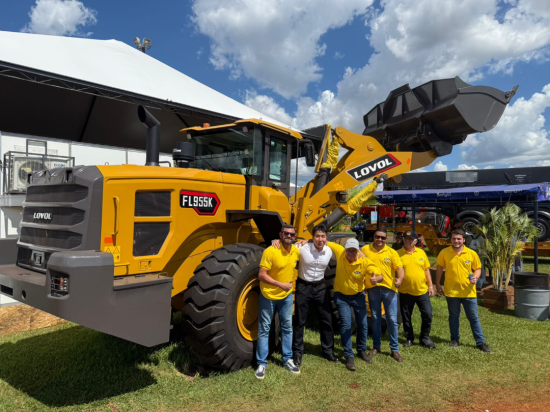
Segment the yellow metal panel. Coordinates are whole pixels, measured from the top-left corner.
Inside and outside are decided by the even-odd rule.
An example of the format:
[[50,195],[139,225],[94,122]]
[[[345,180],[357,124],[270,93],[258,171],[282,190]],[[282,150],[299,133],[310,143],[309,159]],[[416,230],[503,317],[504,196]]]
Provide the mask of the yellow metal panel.
[[251,188],[250,203],[250,210],[265,210],[278,212],[284,222],[289,223],[290,221],[290,206],[288,197],[281,191],[270,187],[252,186]]

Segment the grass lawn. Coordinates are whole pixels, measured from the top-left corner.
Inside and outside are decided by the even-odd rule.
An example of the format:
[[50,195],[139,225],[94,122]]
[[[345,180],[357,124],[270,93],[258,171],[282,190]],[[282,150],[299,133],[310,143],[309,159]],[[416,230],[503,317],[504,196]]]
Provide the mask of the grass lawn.
[[[515,318],[512,311],[495,313],[481,307],[479,311],[484,333],[495,354],[489,355],[476,350],[466,319],[461,322],[461,347],[455,350],[448,347],[447,307],[443,298],[433,298],[434,322],[431,336],[438,346],[436,350],[429,351],[418,346],[401,350],[405,362],[399,364],[389,357],[389,345],[386,336],[382,344],[383,354],[376,355],[372,366],[357,359],[358,370],[354,373],[347,371],[343,365],[334,365],[322,360],[318,334],[313,328],[306,331],[306,353],[301,374],[295,377],[280,366],[280,355],[276,353],[268,366],[266,380],[257,381],[251,368],[234,373],[220,373],[202,369],[190,353],[175,329],[175,343],[153,348],[145,348],[69,323],[49,328],[0,337],[0,411],[127,411],[264,410],[337,411],[360,410],[403,411],[524,410],[532,406],[535,410],[545,410],[550,403],[550,345],[549,322],[531,321]],[[343,351],[337,338],[336,354],[343,357]],[[420,316],[415,312],[415,328],[419,328]]]

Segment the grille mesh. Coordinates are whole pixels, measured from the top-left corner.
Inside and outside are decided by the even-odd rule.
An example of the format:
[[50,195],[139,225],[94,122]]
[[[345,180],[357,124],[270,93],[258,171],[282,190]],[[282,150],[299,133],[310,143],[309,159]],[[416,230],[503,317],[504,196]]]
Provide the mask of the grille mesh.
[[170,231],[170,222],[165,223],[135,223],[134,228],[134,239],[133,256],[146,256],[157,255],[159,252]]
[[21,228],[20,242],[30,244],[47,247],[66,249],[72,249],[78,247],[82,241],[82,235],[73,232],[60,230],[53,230],[25,227]]
[[[85,211],[73,208],[59,208],[37,207],[24,207],[23,222],[46,224],[72,226],[84,221]],[[41,213],[50,214],[51,219],[34,218],[35,213]]]
[[88,193],[88,188],[83,186],[77,185],[40,185],[36,186],[31,186],[27,188],[26,202],[55,202],[72,203],[77,202],[86,198]]
[[135,216],[170,216],[170,209],[171,193],[168,191],[159,191],[155,192],[137,192],[135,198]]

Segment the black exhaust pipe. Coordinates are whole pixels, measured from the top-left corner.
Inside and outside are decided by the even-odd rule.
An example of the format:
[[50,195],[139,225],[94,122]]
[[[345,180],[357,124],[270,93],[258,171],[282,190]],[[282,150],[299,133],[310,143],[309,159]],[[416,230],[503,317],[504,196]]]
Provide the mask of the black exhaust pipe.
[[139,119],[147,128],[146,153],[146,166],[159,166],[160,122],[148,111],[141,105],[138,108],[138,115]]

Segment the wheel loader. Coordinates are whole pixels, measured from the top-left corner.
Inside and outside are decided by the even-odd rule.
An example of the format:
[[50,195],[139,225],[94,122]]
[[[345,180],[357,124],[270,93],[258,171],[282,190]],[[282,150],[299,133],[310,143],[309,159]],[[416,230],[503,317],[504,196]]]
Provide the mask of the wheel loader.
[[[257,327],[259,291],[258,276],[261,253],[277,237],[283,222],[295,225],[299,237],[310,238],[313,226],[322,222],[333,228],[346,214],[354,213],[376,188],[374,178],[386,174],[389,178],[427,166],[437,158],[451,153],[453,146],[462,143],[468,134],[485,132],[496,125],[518,86],[507,93],[487,86],[472,86],[458,78],[431,81],[411,89],[407,84],[395,90],[364,116],[364,134],[357,134],[340,127],[321,126],[307,134],[258,119],[240,120],[228,125],[185,128],[173,152],[174,167],[159,167],[159,122],[141,105],[137,117],[147,128],[146,165],[74,166],[29,174],[17,254],[12,265],[0,266],[0,293],[74,323],[145,346],[158,345],[169,341],[172,311],[183,311],[185,341],[204,365],[232,371],[248,366],[253,361]],[[304,157],[315,176],[299,190],[292,190],[291,160]],[[347,199],[347,190],[369,183],[354,199]],[[347,151],[340,157],[340,147]]]

